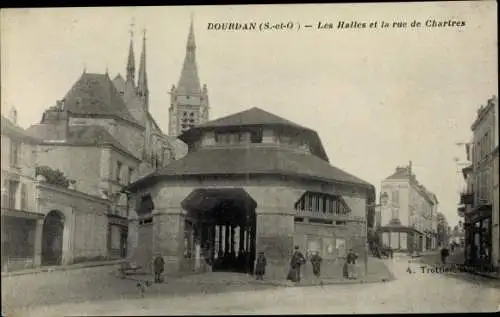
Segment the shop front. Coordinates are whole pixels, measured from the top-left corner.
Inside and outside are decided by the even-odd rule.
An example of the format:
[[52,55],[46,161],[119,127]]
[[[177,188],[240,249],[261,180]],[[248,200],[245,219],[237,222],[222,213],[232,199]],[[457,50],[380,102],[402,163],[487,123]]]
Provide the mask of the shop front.
[[491,259],[492,245],[492,226],[491,209],[484,209],[482,210],[478,210],[471,216],[466,219],[466,240],[465,261],[467,265],[482,266],[486,267],[491,265],[492,257]]

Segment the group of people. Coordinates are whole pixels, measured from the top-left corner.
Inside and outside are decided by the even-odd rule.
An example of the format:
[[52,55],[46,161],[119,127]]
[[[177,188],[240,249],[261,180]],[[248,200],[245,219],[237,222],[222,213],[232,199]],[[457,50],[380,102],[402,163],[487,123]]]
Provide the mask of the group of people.
[[[295,246],[293,254],[290,261],[290,267],[288,272],[287,279],[293,282],[300,282],[301,278],[301,267],[307,263],[307,259],[300,250],[299,246]],[[346,278],[355,278],[355,268],[357,259],[357,255],[350,249],[346,257],[346,260],[343,267],[343,276]],[[265,273],[265,269],[267,264],[267,260],[263,252],[260,252],[257,258],[255,271],[256,279],[263,280]],[[309,259],[312,265],[313,273],[316,278],[320,278],[321,272],[321,265],[323,260],[318,251],[315,251]]]
[[[288,270],[287,280],[294,282],[300,282],[301,278],[301,267],[307,263],[307,259],[300,250],[299,246],[294,246],[294,252],[291,258],[289,272]],[[357,259],[357,256],[351,248],[346,256],[346,260],[343,267],[343,276],[346,278],[355,278],[355,267]],[[257,280],[263,280],[266,272],[267,263],[267,259],[264,252],[259,252],[256,259],[254,274]],[[154,272],[154,283],[163,283],[162,276],[165,263],[161,254],[157,254],[154,260],[153,266]],[[323,260],[318,251],[315,251],[309,259],[312,265],[313,273],[316,278],[319,278],[321,273],[321,265]]]

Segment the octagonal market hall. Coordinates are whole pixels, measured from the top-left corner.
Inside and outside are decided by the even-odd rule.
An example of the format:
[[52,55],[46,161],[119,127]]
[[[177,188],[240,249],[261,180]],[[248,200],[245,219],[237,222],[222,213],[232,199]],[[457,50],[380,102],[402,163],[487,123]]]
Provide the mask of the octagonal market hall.
[[166,167],[137,180],[128,187],[130,212],[128,246],[131,260],[147,271],[151,270],[152,259],[158,252],[165,258],[165,272],[194,271],[226,271],[251,273],[257,252],[265,252],[268,262],[266,275],[271,278],[285,278],[294,245],[299,245],[303,252],[318,251],[327,264],[345,256],[347,249],[352,248],[362,254],[364,249],[364,224],[368,204],[374,201],[375,192],[372,185],[331,165],[319,137],[316,132],[258,108],[251,109],[201,124],[184,132],[179,138],[188,145],[189,150],[186,156],[171,163]]

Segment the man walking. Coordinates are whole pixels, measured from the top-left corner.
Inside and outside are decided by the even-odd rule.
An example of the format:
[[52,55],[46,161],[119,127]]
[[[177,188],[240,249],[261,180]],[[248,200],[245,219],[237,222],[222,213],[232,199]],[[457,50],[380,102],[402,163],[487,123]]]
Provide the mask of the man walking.
[[313,268],[313,272],[314,276],[318,279],[320,278],[321,266],[322,260],[323,260],[319,254],[319,251],[316,251],[313,255],[310,260]]

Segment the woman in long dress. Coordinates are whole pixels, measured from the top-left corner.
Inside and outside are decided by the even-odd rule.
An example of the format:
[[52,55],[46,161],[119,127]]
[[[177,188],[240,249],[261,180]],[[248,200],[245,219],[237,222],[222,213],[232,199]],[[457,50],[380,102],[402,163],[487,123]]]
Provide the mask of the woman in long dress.
[[288,274],[287,279],[292,281],[295,282],[300,282],[300,269],[303,264],[307,262],[304,256],[300,250],[299,251],[299,246],[295,246],[295,251],[293,255],[292,256],[290,263],[290,269]]

